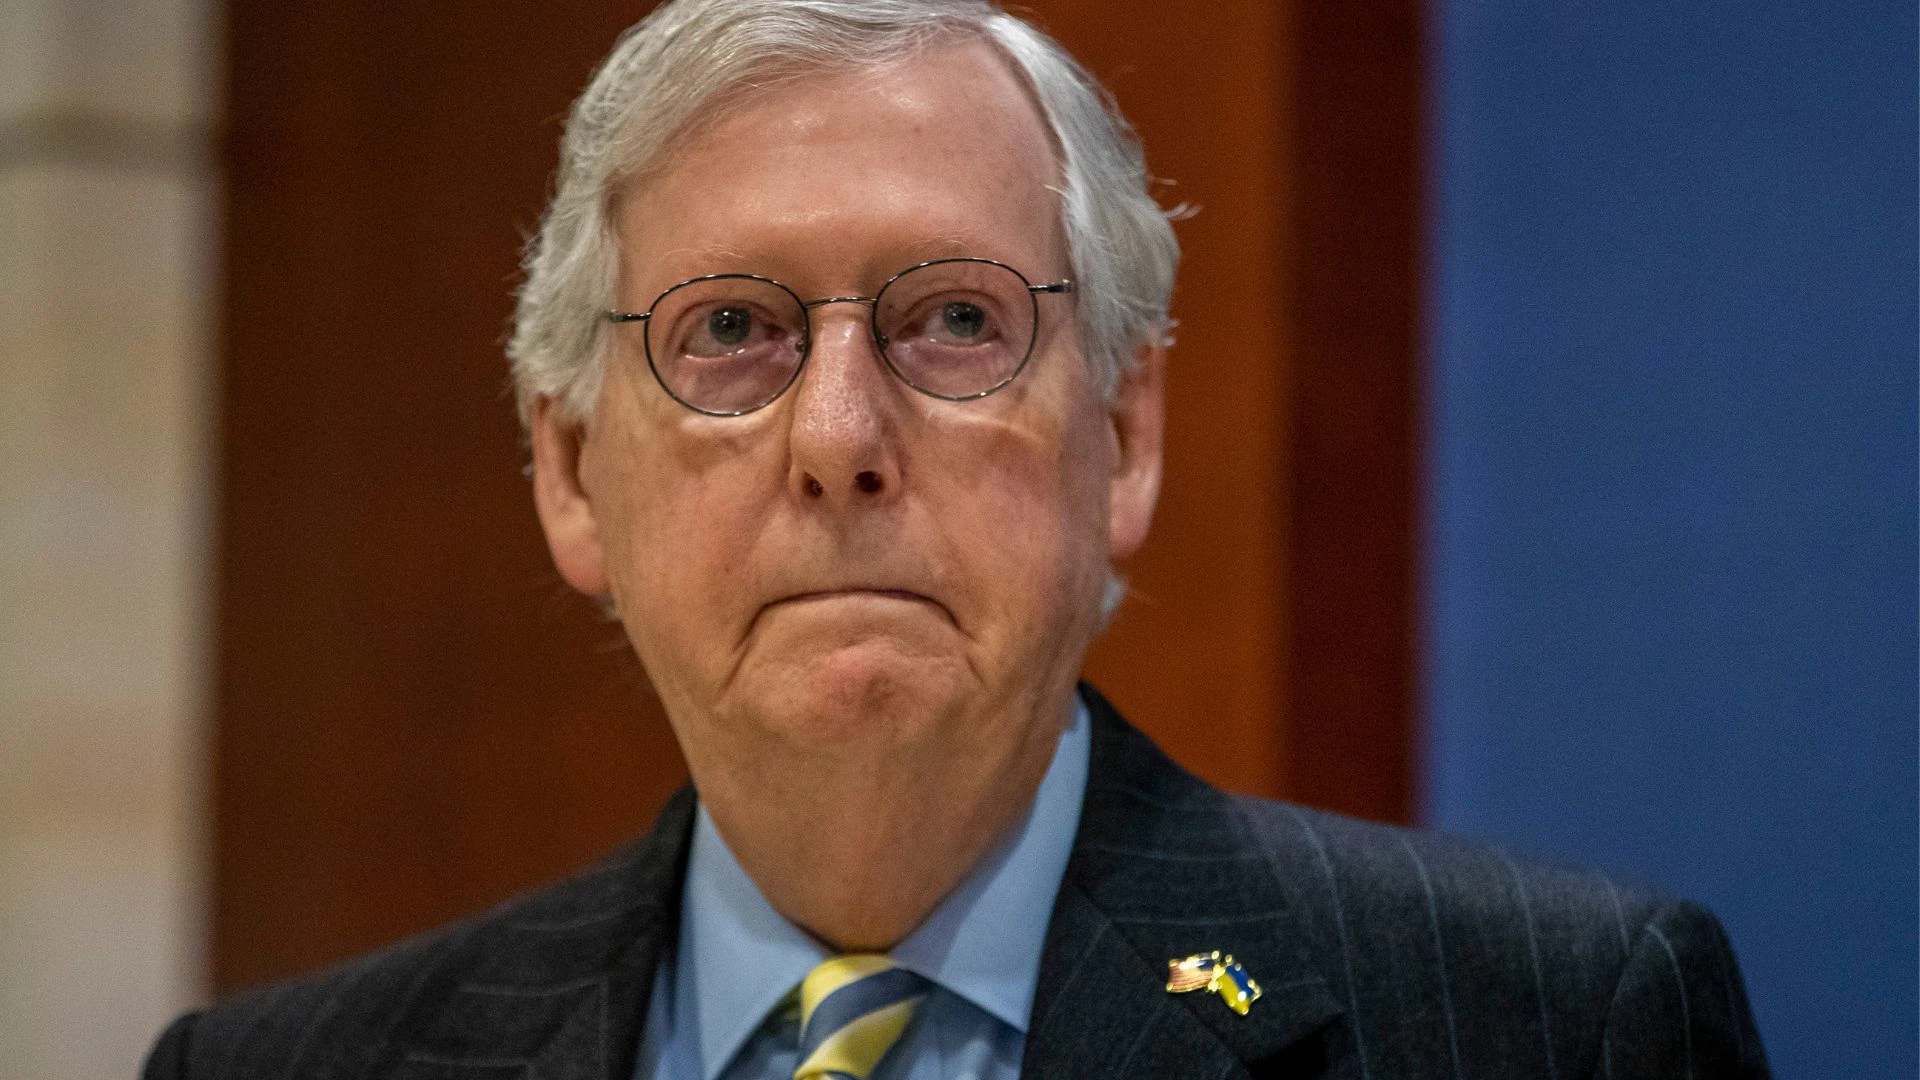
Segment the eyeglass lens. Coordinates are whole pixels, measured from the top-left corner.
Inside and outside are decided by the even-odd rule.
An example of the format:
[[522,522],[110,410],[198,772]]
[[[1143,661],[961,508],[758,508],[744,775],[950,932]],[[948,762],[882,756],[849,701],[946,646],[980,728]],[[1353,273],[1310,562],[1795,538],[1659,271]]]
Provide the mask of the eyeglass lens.
[[[979,260],[951,260],[919,266],[892,279],[874,300],[872,316],[876,342],[895,375],[918,390],[941,398],[962,399],[991,393],[1011,380],[1025,363],[1035,337],[1036,303],[1025,279],[1007,266]],[[792,292],[772,281],[748,276],[721,276],[682,283],[661,296],[652,309],[645,329],[648,358],[661,385],[681,403],[703,412],[728,415],[751,411],[776,399],[798,375],[808,349],[808,310]]]

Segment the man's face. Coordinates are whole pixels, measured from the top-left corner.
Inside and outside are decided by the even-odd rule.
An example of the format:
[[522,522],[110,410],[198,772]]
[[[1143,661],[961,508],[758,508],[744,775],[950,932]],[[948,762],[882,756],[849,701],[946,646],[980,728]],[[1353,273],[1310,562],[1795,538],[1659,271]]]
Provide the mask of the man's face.
[[[955,402],[924,396],[892,376],[871,339],[866,305],[842,303],[812,309],[813,349],[797,382],[770,406],[737,418],[699,415],[667,397],[647,367],[639,325],[616,326],[604,388],[591,421],[574,431],[543,406],[535,428],[540,507],[559,568],[582,591],[611,594],[702,787],[745,778],[757,762],[820,759],[949,772],[1043,768],[1095,622],[1109,558],[1129,553],[1143,539],[1158,483],[1158,376],[1129,380],[1116,407],[1103,400],[1081,356],[1070,296],[1040,296],[1039,333],[1029,365],[1010,385],[983,399]],[[667,287],[702,274],[757,273],[787,284],[803,299],[873,295],[894,272],[937,257],[997,259],[1039,283],[1069,277],[1052,143],[1025,89],[985,45],[952,44],[880,73],[810,75],[752,95],[687,134],[660,171],[624,190],[616,211],[623,256],[616,305],[642,311]]]

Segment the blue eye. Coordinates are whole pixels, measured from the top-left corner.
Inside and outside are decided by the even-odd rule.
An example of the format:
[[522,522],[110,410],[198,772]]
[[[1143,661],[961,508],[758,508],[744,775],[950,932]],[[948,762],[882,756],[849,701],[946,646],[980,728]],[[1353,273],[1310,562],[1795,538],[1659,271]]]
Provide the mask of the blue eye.
[[747,340],[753,329],[753,318],[751,313],[740,307],[721,307],[714,310],[707,316],[707,329],[713,340],[721,346],[736,346]]
[[986,330],[987,314],[981,307],[973,303],[954,301],[944,305],[942,311],[942,321],[947,332],[957,339],[968,340],[977,338]]

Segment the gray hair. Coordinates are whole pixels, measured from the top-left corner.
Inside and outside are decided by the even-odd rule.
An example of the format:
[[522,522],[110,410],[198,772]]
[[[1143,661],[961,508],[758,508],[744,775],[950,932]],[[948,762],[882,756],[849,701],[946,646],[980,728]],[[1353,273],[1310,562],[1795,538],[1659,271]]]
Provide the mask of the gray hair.
[[1141,148],[1106,92],[1064,49],[1037,29],[982,0],[671,0],[624,33],[571,110],[564,132],[555,192],[527,254],[508,351],[523,425],[538,397],[553,398],[562,415],[579,421],[591,415],[604,376],[604,311],[612,305],[620,254],[612,223],[613,197],[623,181],[659,168],[672,140],[726,96],[767,76],[814,69],[879,68],[956,33],[995,45],[1027,82],[1055,139],[1062,178],[1060,192],[1083,351],[1096,382],[1109,397],[1141,347],[1164,340],[1178,249],[1167,214],[1153,201]]

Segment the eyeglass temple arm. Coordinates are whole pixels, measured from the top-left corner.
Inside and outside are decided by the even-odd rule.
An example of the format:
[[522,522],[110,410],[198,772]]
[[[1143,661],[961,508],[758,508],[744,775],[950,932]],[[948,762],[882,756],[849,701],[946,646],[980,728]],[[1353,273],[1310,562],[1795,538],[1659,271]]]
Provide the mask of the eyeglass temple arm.
[[1028,292],[1036,294],[1046,293],[1051,294],[1066,294],[1074,291],[1074,283],[1070,278],[1058,282],[1028,286]]
[[605,320],[612,323],[625,323],[643,321],[648,319],[652,312],[642,312],[638,313],[613,310],[604,311]]

